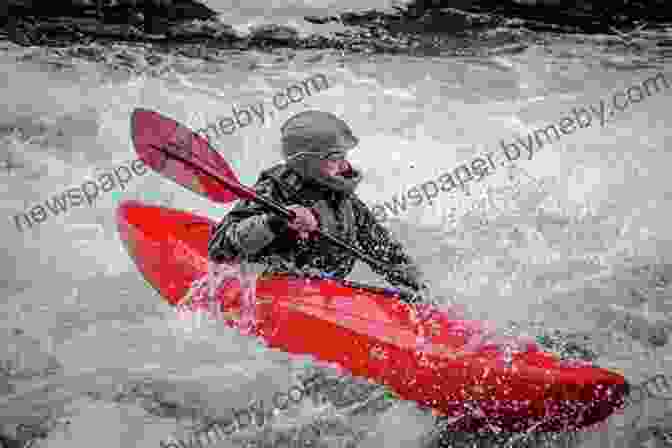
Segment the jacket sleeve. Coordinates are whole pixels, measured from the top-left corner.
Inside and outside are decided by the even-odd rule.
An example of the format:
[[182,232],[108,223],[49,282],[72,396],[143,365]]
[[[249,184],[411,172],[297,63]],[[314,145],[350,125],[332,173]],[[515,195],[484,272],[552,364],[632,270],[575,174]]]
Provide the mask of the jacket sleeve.
[[[377,260],[384,264],[393,266],[398,265],[415,265],[414,261],[406,252],[400,242],[396,240],[388,230],[375,220],[375,216],[361,200],[355,198],[355,211],[357,222],[357,238],[360,245],[364,252],[370,254]],[[404,279],[399,273],[381,268],[375,265],[369,265],[372,270],[383,277],[390,283],[396,286],[405,285]]]
[[[211,260],[220,263],[227,259],[250,256],[255,254],[272,242],[276,236],[286,231],[287,228],[284,219],[265,211],[268,210],[261,205],[249,200],[241,200],[214,229],[208,244],[208,255]],[[271,178],[267,177],[262,177],[253,188],[259,195],[281,202],[279,190]]]

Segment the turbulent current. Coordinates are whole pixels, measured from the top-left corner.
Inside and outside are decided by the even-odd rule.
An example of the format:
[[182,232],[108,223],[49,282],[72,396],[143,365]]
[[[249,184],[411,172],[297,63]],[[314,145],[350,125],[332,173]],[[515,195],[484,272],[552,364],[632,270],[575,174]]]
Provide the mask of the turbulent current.
[[[665,203],[672,199],[669,92],[661,80],[657,87],[645,82],[660,74],[672,83],[672,66],[667,60],[667,39],[643,34],[636,49],[608,36],[524,35],[525,50],[480,52],[481,56],[440,57],[352,54],[331,50],[226,51],[210,61],[177,54],[161,55],[159,64],[124,64],[149,57],[141,45],[110,44],[102,48],[104,59],[95,61],[58,49],[1,44],[0,177],[3,247],[0,262],[2,341],[0,348],[0,435],[50,447],[182,446],[283,446],[421,447],[446,446],[501,446],[598,447],[669,446],[672,428],[668,374],[672,371],[669,332],[672,327],[672,232]],[[579,434],[452,434],[450,422],[375,385],[307,356],[289,355],[267,347],[210,317],[175,312],[144,282],[119,242],[113,211],[121,200],[136,199],[221,219],[232,206],[216,205],[148,171],[102,192],[90,201],[68,202],[64,208],[54,202],[55,195],[88,184],[135,158],[129,135],[129,116],[136,106],[156,110],[197,130],[228,117],[235,122],[232,107],[265,103],[266,120],[239,121],[235,134],[214,133],[211,143],[233,167],[244,184],[253,184],[259,172],[280,160],[279,128],[288,117],[307,108],[333,112],[349,123],[361,142],[350,159],[365,175],[358,192],[363,201],[386,212],[385,224],[417,260],[439,302],[458,304],[470,317],[486,321],[499,334],[534,339],[566,358],[588,360],[623,373],[632,385],[641,384],[639,399],[600,426]],[[270,106],[274,94],[323,73],[330,88],[309,92],[283,109]],[[317,371],[330,379],[328,387],[294,395],[286,409],[275,411],[273,400]],[[459,168],[481,157],[490,168],[488,175],[467,181]],[[266,420],[224,424],[220,420],[252,405]],[[350,279],[375,285],[384,284],[367,266],[358,263]],[[593,105],[593,120],[570,130],[563,119]],[[226,15],[242,27],[265,20],[249,10]],[[195,431],[208,427],[210,436],[194,437]],[[293,18],[295,4],[278,16]],[[610,107],[600,116],[600,103]]]

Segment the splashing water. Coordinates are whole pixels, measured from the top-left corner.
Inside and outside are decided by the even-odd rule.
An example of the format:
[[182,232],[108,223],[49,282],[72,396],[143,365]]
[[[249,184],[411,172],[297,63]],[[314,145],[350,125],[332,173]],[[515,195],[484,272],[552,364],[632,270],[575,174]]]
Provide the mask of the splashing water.
[[254,333],[256,328],[256,317],[255,313],[256,307],[256,282],[258,274],[249,268],[248,263],[242,262],[240,266],[240,273],[239,277],[241,288],[240,320],[238,326],[240,333],[246,335],[250,335]]
[[178,304],[177,311],[181,320],[194,319],[197,328],[200,328],[200,324],[204,314],[216,320],[223,318],[222,308],[218,305],[216,295],[219,289],[225,281],[238,279],[241,290],[241,296],[240,317],[235,325],[243,335],[250,335],[254,333],[256,326],[256,280],[258,275],[250,269],[244,261],[239,264],[219,264],[209,261],[207,273],[201,277],[196,278],[192,283],[183,300]]

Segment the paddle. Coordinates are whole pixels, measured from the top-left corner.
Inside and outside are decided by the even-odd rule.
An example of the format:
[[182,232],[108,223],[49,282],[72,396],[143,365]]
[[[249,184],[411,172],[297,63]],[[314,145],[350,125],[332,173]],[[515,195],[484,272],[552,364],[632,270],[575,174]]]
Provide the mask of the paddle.
[[[152,169],[195,193],[220,203],[228,203],[241,198],[260,203],[275,213],[287,219],[294,219],[295,213],[277,202],[257,194],[255,190],[240,184],[235,174],[224,159],[213,149],[205,139],[179,123],[156,112],[144,109],[135,109],[131,118],[131,134],[136,152],[141,160]],[[395,267],[384,264],[344,241],[318,228],[317,233],[333,244],[355,255],[361,260],[385,270],[403,273]],[[406,279],[405,284],[415,290],[419,290],[420,286]]]

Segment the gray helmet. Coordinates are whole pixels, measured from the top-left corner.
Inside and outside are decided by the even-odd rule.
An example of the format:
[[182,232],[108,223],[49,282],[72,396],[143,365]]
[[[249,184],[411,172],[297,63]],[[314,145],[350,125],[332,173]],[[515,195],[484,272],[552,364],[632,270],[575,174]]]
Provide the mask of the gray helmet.
[[353,134],[350,128],[347,124],[332,113],[326,112],[309,110],[297,114],[288,119],[281,128],[282,144],[283,155],[288,158],[300,152],[327,153],[339,150],[347,151],[355,147],[359,141]]

